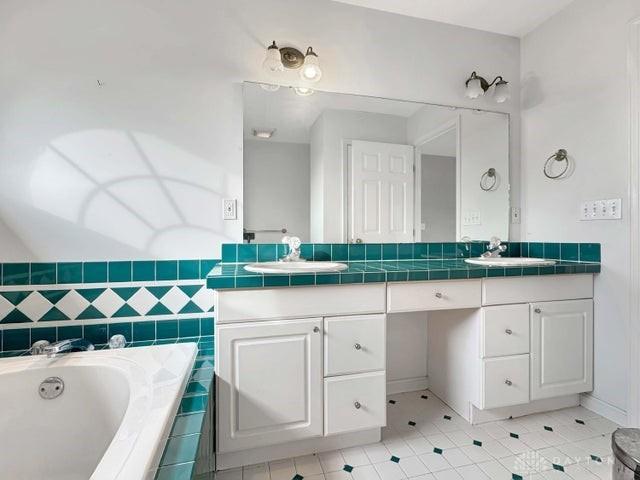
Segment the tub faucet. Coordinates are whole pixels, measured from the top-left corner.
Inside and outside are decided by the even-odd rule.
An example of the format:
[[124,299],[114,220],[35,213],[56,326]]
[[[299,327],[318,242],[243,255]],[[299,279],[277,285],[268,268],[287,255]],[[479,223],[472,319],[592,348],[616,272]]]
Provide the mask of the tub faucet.
[[289,253],[281,258],[280,261],[287,262],[294,262],[305,261],[300,258],[300,253],[301,241],[298,237],[292,236],[286,236],[282,238],[282,243],[289,245]]
[[67,353],[74,351],[90,351],[94,350],[94,345],[85,339],[78,338],[76,339],[69,339],[53,343],[43,348],[43,353],[47,355],[50,358],[60,354]]
[[492,237],[490,241],[486,251],[481,255],[484,258],[493,258],[500,257],[500,254],[507,250],[507,246],[502,244],[501,240],[497,237]]

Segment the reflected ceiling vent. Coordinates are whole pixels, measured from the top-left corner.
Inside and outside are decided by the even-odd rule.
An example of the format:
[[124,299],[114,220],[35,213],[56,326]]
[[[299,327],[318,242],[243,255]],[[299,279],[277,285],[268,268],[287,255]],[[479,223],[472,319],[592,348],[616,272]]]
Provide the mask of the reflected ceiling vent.
[[253,129],[252,134],[256,137],[262,139],[269,139],[273,136],[276,131],[276,129]]

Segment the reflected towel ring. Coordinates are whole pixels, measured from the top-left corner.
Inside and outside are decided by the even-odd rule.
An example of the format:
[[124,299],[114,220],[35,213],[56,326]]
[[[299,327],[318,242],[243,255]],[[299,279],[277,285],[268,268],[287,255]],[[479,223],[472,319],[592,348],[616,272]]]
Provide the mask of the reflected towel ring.
[[[564,176],[567,172],[569,168],[569,163],[568,154],[565,149],[560,149],[548,158],[545,163],[543,170],[545,176],[550,179],[558,179]],[[560,173],[556,175],[552,175],[549,168],[553,163],[554,160],[559,162],[563,162],[565,163],[564,167]]]
[[[490,191],[496,186],[497,180],[496,172],[495,168],[490,168],[481,176],[480,183],[480,188],[484,191]],[[492,179],[491,185],[485,185],[485,181],[488,179]]]

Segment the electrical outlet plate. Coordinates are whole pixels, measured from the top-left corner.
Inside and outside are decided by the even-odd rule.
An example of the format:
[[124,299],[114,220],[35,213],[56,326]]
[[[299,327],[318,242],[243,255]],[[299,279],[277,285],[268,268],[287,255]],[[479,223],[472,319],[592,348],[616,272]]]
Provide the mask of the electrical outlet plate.
[[237,201],[234,199],[223,199],[223,220],[237,220]]
[[514,224],[520,224],[521,222],[520,217],[521,219],[521,209],[518,207],[512,207],[511,210],[511,223]]
[[605,220],[614,220],[621,219],[622,201],[621,199],[608,199],[606,200],[593,200],[582,202],[580,205],[579,218],[582,221]]

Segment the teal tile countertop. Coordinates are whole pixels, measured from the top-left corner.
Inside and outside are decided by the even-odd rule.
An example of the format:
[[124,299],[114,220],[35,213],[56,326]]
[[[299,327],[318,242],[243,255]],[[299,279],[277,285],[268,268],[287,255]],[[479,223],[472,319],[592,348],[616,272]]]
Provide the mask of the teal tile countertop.
[[[198,347],[198,353],[177,413],[156,474],[155,480],[185,480],[193,478],[195,474],[195,465],[206,414],[210,392],[212,388],[214,376],[214,336],[201,336],[133,342],[127,343],[127,348],[134,347],[180,343],[196,343]],[[2,356],[16,356],[28,354],[24,351],[4,352]],[[106,345],[96,345],[96,349],[106,348]]]
[[346,261],[348,268],[340,272],[281,274],[264,274],[248,272],[244,268],[245,263],[219,263],[207,277],[207,287],[214,289],[253,288],[325,285],[330,284],[349,284],[458,279],[541,275],[558,274],[599,273],[601,268],[600,262],[557,260],[554,266],[526,267],[487,267],[466,263],[463,258],[452,258],[450,259],[423,259],[360,261]]

